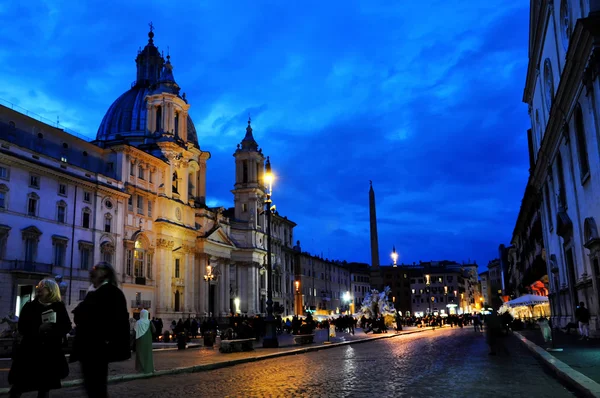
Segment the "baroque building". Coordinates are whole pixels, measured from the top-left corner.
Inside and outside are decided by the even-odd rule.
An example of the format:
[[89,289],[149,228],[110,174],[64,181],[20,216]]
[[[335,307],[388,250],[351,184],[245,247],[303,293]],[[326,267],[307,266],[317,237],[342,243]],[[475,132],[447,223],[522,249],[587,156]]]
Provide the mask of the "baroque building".
[[581,300],[591,311],[590,332],[597,335],[599,330],[600,249],[597,222],[600,212],[600,203],[597,199],[600,188],[600,143],[599,139],[600,95],[600,83],[598,77],[600,70],[600,2],[596,0],[531,0],[530,12],[529,59],[523,101],[528,104],[531,121],[530,140],[530,155],[534,160],[528,184],[540,199],[540,212],[551,309],[554,325],[563,326],[574,319],[575,308]]
[[[73,307],[87,294],[89,268],[99,260],[114,264],[134,318],[143,307],[164,321],[197,316],[224,317],[233,312],[255,315],[266,312],[266,218],[263,206],[266,190],[263,178],[265,158],[253,137],[250,120],[243,139],[234,154],[236,166],[233,209],[213,208],[206,205],[206,171],[210,153],[200,147],[198,133],[189,114],[190,104],[175,80],[170,55],[164,58],[154,43],[154,33],[151,28],[146,46],[138,51],[136,59],[136,79],[129,89],[112,103],[99,126],[96,139],[90,142],[7,108],[0,108],[0,284],[0,313],[19,312],[24,302],[32,298],[35,284],[44,277],[62,274],[68,306]],[[285,316],[294,312],[294,279],[293,222],[275,212],[272,218],[272,248],[274,308]]]

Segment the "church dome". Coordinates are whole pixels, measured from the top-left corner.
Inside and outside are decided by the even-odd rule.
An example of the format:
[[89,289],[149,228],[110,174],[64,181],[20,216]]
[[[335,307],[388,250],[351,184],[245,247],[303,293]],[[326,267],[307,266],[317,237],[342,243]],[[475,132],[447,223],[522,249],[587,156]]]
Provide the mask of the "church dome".
[[[136,58],[137,70],[137,78],[130,89],[116,99],[105,114],[97,132],[96,140],[104,143],[112,141],[125,141],[138,144],[150,143],[159,137],[155,134],[146,130],[147,108],[146,95],[166,92],[179,96],[179,86],[175,83],[172,72],[172,68],[168,55],[166,63],[153,41],[154,33],[150,30],[148,43],[143,50],[139,50]],[[187,141],[199,148],[196,130],[192,120],[188,113],[187,118]],[[184,95],[182,99],[187,102]]]

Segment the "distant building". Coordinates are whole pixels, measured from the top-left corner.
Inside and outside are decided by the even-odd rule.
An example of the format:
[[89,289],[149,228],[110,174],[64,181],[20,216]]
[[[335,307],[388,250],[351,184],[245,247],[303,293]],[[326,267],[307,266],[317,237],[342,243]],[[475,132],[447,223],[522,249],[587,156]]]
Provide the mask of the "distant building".
[[483,298],[483,304],[491,305],[491,285],[490,281],[489,270],[479,274],[481,291],[481,294]]
[[348,263],[348,267],[350,271],[350,277],[351,279],[350,284],[351,288],[350,290],[354,307],[352,311],[355,313],[360,309],[366,295],[371,292],[370,277],[370,272],[369,265],[365,263]]

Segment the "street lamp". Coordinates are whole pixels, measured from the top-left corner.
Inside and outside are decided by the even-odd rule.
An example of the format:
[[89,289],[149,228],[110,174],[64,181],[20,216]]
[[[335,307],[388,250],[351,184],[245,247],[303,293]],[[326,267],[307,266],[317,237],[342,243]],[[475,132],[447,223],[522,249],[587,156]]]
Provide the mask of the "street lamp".
[[350,312],[350,302],[351,298],[350,293],[349,291],[346,291],[343,296],[343,300],[347,303],[347,313],[349,316]]
[[272,282],[272,270],[271,247],[271,218],[273,209],[271,196],[272,192],[273,175],[271,171],[271,166],[269,157],[267,157],[265,168],[264,180],[267,190],[265,200],[264,202],[267,221],[267,311],[265,336],[263,340],[263,348],[278,348],[278,343],[275,320],[273,316]]
[[393,246],[393,250],[391,256],[393,260],[393,267],[397,267],[397,261],[398,255],[396,251],[395,246]]

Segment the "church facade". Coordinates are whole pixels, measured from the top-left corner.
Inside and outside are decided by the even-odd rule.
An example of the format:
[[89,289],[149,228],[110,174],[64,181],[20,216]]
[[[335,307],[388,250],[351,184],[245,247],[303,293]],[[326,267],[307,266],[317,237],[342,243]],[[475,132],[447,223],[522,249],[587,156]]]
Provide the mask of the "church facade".
[[[154,33],[150,31],[147,44],[136,56],[136,82],[109,107],[99,127],[96,139],[90,142],[5,107],[0,108],[0,314],[18,313],[26,301],[31,300],[35,292],[34,285],[44,277],[61,276],[65,301],[71,309],[84,297],[89,286],[88,273],[95,262],[107,261],[115,267],[133,317],[143,308],[166,321],[197,316],[225,317],[231,313],[262,314],[266,313],[266,217],[263,209],[266,190],[263,176],[266,159],[254,138],[250,119],[244,137],[234,154],[236,167],[233,194],[234,208],[212,208],[206,205],[206,172],[211,153],[200,146],[198,133],[188,112],[191,105],[175,80],[170,57],[164,58],[154,43]],[[295,275],[293,244],[294,222],[276,212],[272,218],[272,250],[274,306],[282,315],[294,314]]]

